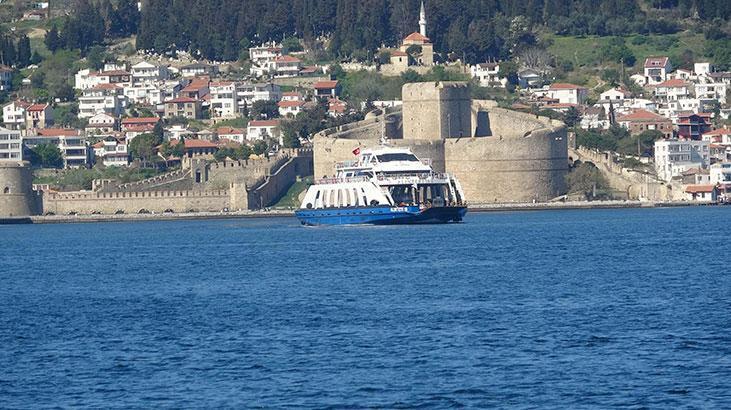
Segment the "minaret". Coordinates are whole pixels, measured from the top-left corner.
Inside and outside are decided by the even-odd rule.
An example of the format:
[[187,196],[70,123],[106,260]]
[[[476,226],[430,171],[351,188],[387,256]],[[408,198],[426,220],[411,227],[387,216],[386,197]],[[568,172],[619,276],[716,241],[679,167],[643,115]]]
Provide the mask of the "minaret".
[[420,34],[426,37],[427,36],[426,25],[427,24],[426,17],[425,8],[423,0],[421,2],[420,17],[419,22],[420,30]]

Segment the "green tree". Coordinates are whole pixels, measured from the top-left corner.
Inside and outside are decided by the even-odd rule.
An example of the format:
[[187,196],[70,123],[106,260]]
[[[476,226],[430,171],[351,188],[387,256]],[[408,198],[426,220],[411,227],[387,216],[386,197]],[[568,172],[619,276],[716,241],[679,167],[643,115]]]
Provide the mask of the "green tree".
[[93,45],[95,46],[90,47],[86,56],[87,63],[91,69],[96,70],[100,70],[104,65],[107,55],[104,47],[97,45]]
[[151,133],[144,133],[135,137],[129,144],[130,153],[133,158],[141,160],[143,162],[143,166],[147,166],[147,162],[153,159],[155,155],[155,148],[163,142]]
[[258,100],[253,103],[250,109],[250,114],[252,118],[263,118],[268,119],[275,118],[279,117],[279,111],[277,103],[273,101],[269,100]]
[[30,64],[32,55],[30,41],[27,35],[22,35],[18,42],[17,61],[17,65],[19,68],[26,67]]
[[606,81],[610,86],[614,87],[618,85],[620,80],[620,76],[619,72],[615,69],[604,69],[601,75],[602,80]]
[[572,106],[565,112],[563,120],[565,124],[569,127],[573,128],[574,127],[581,122],[582,117],[580,113],[576,108]]
[[31,161],[34,165],[46,168],[59,168],[63,166],[63,160],[62,153],[56,145],[50,144],[39,144],[31,150],[32,152],[31,157]]
[[54,24],[45,36],[44,42],[47,48],[53,53],[58,49],[62,47],[61,41],[58,30],[55,24]]
[[261,155],[267,152],[268,148],[268,142],[263,140],[259,140],[254,143],[253,148],[253,153],[257,155]]
[[609,185],[606,179],[595,165],[591,163],[581,163],[565,176],[568,187],[570,193],[581,193],[590,198],[595,190],[608,189]]

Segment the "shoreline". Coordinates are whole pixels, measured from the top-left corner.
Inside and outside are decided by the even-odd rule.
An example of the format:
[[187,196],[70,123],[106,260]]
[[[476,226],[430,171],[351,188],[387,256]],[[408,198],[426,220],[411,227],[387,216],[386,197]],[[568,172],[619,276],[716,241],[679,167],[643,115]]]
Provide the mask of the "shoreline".
[[[156,221],[202,220],[215,219],[283,218],[288,217],[294,218],[294,210],[288,209],[272,209],[265,211],[211,212],[168,214],[131,214],[109,215],[50,215],[0,218],[0,225],[21,224],[46,224],[114,222]],[[700,206],[714,206],[719,204],[711,203],[701,203],[684,201],[666,202],[626,201],[577,201],[575,202],[524,203],[476,204],[469,206],[469,213],[560,210],[603,209],[658,208]]]

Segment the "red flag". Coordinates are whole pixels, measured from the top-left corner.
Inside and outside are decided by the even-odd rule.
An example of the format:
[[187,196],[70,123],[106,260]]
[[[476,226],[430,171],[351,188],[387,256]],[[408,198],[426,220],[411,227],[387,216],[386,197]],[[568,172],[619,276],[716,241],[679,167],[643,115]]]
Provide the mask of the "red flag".
[[360,147],[358,147],[351,152],[356,156],[360,154]]

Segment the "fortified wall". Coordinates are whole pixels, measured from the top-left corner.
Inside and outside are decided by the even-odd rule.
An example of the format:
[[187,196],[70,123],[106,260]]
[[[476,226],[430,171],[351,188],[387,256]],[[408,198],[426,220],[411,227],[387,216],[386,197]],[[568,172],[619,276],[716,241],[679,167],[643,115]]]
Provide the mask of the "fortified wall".
[[277,157],[259,160],[211,162],[202,158],[192,160],[187,168],[133,183],[117,184],[110,180],[95,180],[91,191],[59,192],[48,191],[40,193],[32,191],[32,175],[27,164],[0,165],[0,216],[22,216],[44,214],[66,215],[71,214],[105,214],[209,212],[248,210],[269,206],[276,202],[300,176],[312,175],[312,149],[285,150]]
[[547,201],[566,192],[565,176],[568,171],[568,149],[566,128],[562,123],[551,119],[500,108],[492,101],[472,101],[465,83],[456,82],[438,83],[429,82],[404,85],[403,91],[403,114],[394,112],[351,125],[348,129],[330,129],[317,134],[314,139],[315,176],[334,175],[336,162],[354,159],[353,151],[358,147],[369,148],[377,146],[385,135],[390,146],[410,148],[421,159],[430,159],[435,170],[451,173],[459,179],[468,202],[477,203]]

